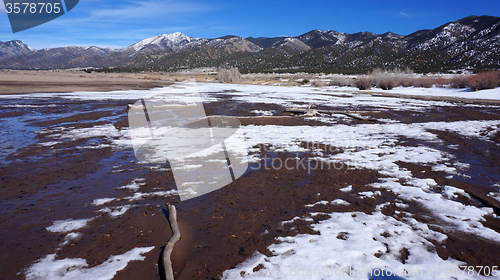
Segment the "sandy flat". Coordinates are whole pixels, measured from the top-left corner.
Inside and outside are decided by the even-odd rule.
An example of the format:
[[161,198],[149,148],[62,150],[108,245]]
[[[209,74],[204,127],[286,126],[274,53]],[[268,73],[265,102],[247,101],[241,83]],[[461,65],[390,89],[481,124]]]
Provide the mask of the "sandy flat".
[[46,93],[62,92],[85,91],[108,91],[132,89],[145,89],[157,87],[168,84],[172,81],[159,75],[154,75],[126,73],[107,74],[103,73],[87,73],[80,71],[63,70],[49,71],[5,71],[0,71],[0,94],[39,93],[48,92]]
[[[500,136],[492,125],[480,125],[489,119],[495,125],[500,119],[497,106],[463,106],[459,103],[442,104],[408,101],[391,102],[390,98],[380,98],[367,104],[354,97],[331,97],[348,101],[343,106],[333,102],[322,105],[330,109],[356,106],[360,110],[381,110],[369,115],[383,120],[379,123],[361,122],[334,117],[332,124],[299,117],[286,117],[281,112],[272,117],[248,118],[253,110],[278,111],[283,101],[296,97],[291,87],[289,95],[266,94],[246,86],[238,87],[243,94],[254,94],[246,99],[235,99],[228,91],[234,87],[230,85],[215,90],[220,99],[206,102],[203,107],[208,115],[219,115],[248,116],[240,119],[246,130],[246,145],[253,148],[252,156],[262,160],[263,165],[253,164],[246,174],[230,184],[209,194],[181,202],[177,195],[166,195],[177,186],[168,163],[157,164],[154,169],[137,161],[125,134],[128,125],[127,100],[112,99],[92,100],[64,99],[0,99],[0,117],[5,121],[0,139],[5,148],[0,150],[9,162],[0,162],[0,245],[6,253],[0,254],[0,270],[4,279],[25,279],[27,269],[41,263],[49,271],[63,262],[72,265],[84,261],[89,267],[74,266],[59,273],[68,278],[68,272],[89,273],[92,267],[111,267],[107,258],[120,256],[138,248],[153,248],[142,261],[131,262],[122,270],[118,271],[113,279],[159,279],[158,259],[171,233],[162,208],[168,203],[176,205],[182,238],[173,250],[172,261],[177,280],[192,279],[220,279],[224,272],[239,266],[256,252],[272,255],[268,248],[280,238],[294,238],[305,235],[312,239],[301,244],[316,244],[327,234],[315,230],[314,224],[325,223],[330,216],[371,217],[362,222],[384,222],[373,217],[401,218],[401,226],[408,216],[421,228],[435,228],[442,223],[444,204],[457,206],[454,211],[478,211],[486,205],[498,213],[499,202],[487,195],[494,190],[490,182],[497,182],[500,163],[495,157],[499,150]],[[482,266],[500,263],[500,244],[444,225],[441,232],[448,238],[437,245],[428,247],[440,258],[457,260],[469,266]],[[400,190],[409,190],[407,199],[388,188],[376,187],[386,175],[378,172],[386,166],[394,166],[395,173],[403,170],[416,182],[436,182],[436,187],[415,194],[436,197],[441,204],[426,206],[409,194],[418,187],[403,186]],[[311,170],[312,165],[286,164],[288,159],[314,160],[321,154],[325,158],[344,154],[346,159],[339,169],[329,165]],[[422,155],[433,155],[450,164],[462,162],[462,166],[473,160],[473,164],[459,171],[471,177],[451,176]],[[397,251],[380,251],[381,259],[359,246],[341,245],[348,250],[358,250],[354,256],[369,256],[373,260],[408,258]],[[330,236],[332,242],[358,242],[354,230],[344,231],[346,223],[339,228],[331,228],[343,232]],[[334,247],[323,246],[302,256],[313,259],[319,254],[330,254],[331,258],[346,256]],[[363,167],[349,168],[349,160],[360,162],[361,151],[370,151],[361,155],[373,155],[367,163],[375,162],[377,170]],[[489,215],[478,226],[498,231],[500,220]],[[409,240],[388,232],[375,235],[396,245]],[[273,143],[289,143],[305,150],[298,153],[290,153]],[[322,95],[309,88],[308,99],[296,101],[304,106],[311,100],[321,100]],[[412,155],[425,162],[397,161],[401,155]],[[451,187],[462,190],[449,198],[444,190]],[[272,100],[269,95],[274,96],[274,104],[255,102],[254,95],[261,100]],[[65,240],[72,227],[79,238]],[[346,142],[360,151],[342,150]],[[482,137],[468,137],[460,131],[470,125],[464,132]],[[287,89],[266,87],[264,92]],[[45,258],[49,254],[57,254],[55,261]],[[407,228],[403,233],[420,232]],[[488,126],[487,136],[480,135]],[[275,166],[277,161],[288,165]],[[407,133],[399,133],[405,129],[412,130]]]
[[[0,95],[31,93],[51,93],[85,91],[108,91],[138,89],[148,89],[168,85],[174,82],[194,78],[198,82],[216,82],[216,72],[208,73],[192,71],[181,72],[131,73],[87,73],[81,70],[70,70],[46,70],[42,71],[30,70],[0,70]],[[365,94],[377,96],[442,101],[477,102],[495,104],[500,103],[499,98],[474,98],[475,93],[471,92],[469,96],[465,97],[457,92],[457,96],[437,92],[424,95],[398,92],[399,88],[389,91],[382,91],[377,89],[364,91],[355,91],[359,94]],[[271,74],[246,74],[241,77],[239,84],[256,85],[299,86],[295,81],[299,77],[311,79],[315,78],[310,74],[282,76]],[[405,92],[413,90],[405,88]],[[287,77],[286,82],[281,79]]]

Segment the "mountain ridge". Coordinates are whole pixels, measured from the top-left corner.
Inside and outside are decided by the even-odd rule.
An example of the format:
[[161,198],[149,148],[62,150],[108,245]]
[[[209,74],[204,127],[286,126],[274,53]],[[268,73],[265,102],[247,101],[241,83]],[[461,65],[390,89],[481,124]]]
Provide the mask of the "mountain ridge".
[[324,31],[316,29],[297,36],[279,37],[243,37],[231,35],[210,39],[191,37],[179,32],[171,34],[160,34],[140,41],[127,47],[117,49],[93,47],[69,47],[35,50],[20,41],[0,42],[0,68],[19,69],[43,69],[85,67],[116,67],[136,69],[173,71],[188,68],[230,66],[238,67],[244,72],[300,71],[319,72],[365,72],[375,67],[390,68],[398,67],[403,68],[408,67],[422,72],[458,69],[467,69],[478,70],[496,68],[500,65],[500,18],[491,16],[470,16],[453,22],[449,22],[433,29],[419,30],[408,35],[401,35],[391,32],[377,34],[365,31],[350,34],[331,30]]

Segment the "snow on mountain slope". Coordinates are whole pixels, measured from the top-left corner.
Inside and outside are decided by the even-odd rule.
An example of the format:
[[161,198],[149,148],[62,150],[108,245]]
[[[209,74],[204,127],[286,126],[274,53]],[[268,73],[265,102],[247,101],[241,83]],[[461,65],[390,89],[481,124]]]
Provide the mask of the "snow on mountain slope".
[[465,25],[458,23],[451,23],[444,27],[442,31],[436,34],[436,35],[429,39],[416,46],[416,49],[428,49],[438,45],[439,46],[447,46],[458,41],[458,40],[463,39],[469,36],[476,31],[473,27]]
[[248,52],[257,52],[263,49],[254,43],[243,38],[238,36],[224,36],[224,37],[213,39],[206,40],[204,43],[208,46],[215,48],[225,49],[230,53],[245,51]]
[[18,40],[11,40],[13,41],[1,42],[0,40],[0,58],[3,57],[9,57],[22,54],[28,54],[35,51],[36,50],[27,45],[23,42]]
[[134,44],[127,48],[135,50],[137,52],[149,45],[157,46],[163,49],[168,48],[173,48],[181,46],[194,41],[199,40],[199,38],[190,37],[179,32],[174,32],[176,33],[159,35],[149,38],[145,39]]
[[281,41],[274,44],[274,47],[291,52],[298,52],[300,53],[308,51],[312,48],[310,47],[298,39],[289,37],[287,38],[286,38]]

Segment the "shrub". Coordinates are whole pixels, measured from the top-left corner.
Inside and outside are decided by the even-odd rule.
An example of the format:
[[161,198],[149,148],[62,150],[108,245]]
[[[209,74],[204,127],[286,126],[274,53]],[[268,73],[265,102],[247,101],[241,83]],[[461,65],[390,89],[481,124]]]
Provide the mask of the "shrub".
[[433,84],[437,87],[445,87],[450,84],[450,79],[446,78],[437,78],[433,79]]
[[431,88],[434,84],[434,79],[430,78],[418,78],[413,80],[413,86],[416,87]]
[[326,85],[321,81],[317,80],[314,80],[311,85],[315,87],[322,87]]
[[220,83],[238,83],[240,79],[241,75],[238,69],[238,68],[233,67],[229,68],[225,68],[219,67],[217,70],[217,78]]
[[341,86],[339,87],[348,86],[352,86],[353,84],[353,80],[347,77],[333,77],[329,84],[331,86]]
[[[372,78],[373,84],[382,89],[388,90],[399,85],[407,87],[417,87],[430,88],[434,86],[439,87],[448,86],[452,88],[469,88],[472,90],[478,90],[491,89],[500,87],[500,71],[489,71],[470,76],[457,75],[451,79],[444,78],[424,77],[411,77],[405,76],[404,72],[395,69],[393,73],[386,73],[382,70],[377,68],[372,71]],[[355,84],[359,89],[369,89],[370,85],[370,80],[366,78],[362,78],[357,80]],[[408,74],[410,70],[405,70]]]
[[416,78],[404,78],[400,83],[401,86],[406,87],[410,87],[414,85],[414,79]]
[[394,88],[394,87],[398,85],[397,82],[390,79],[379,79],[376,84],[378,88],[380,88],[384,90],[390,90]]
[[369,79],[365,78],[361,78],[356,80],[355,85],[358,89],[362,90],[366,90],[371,89],[371,83]]
[[500,72],[498,71],[487,71],[489,72],[485,72],[477,74],[468,78],[468,87],[472,90],[477,90],[492,89],[500,86]]
[[370,73],[370,75],[375,76],[379,76],[387,74],[386,71],[379,67],[377,67],[373,69]]
[[404,70],[397,68],[392,69],[394,70],[386,70],[379,68],[374,68],[370,74],[376,86],[384,90],[389,90],[395,87],[400,85],[409,86],[409,85],[413,79],[410,77],[415,73],[411,69],[407,68]]
[[468,77],[460,76],[456,76],[451,79],[450,86],[452,88],[467,88],[468,86]]

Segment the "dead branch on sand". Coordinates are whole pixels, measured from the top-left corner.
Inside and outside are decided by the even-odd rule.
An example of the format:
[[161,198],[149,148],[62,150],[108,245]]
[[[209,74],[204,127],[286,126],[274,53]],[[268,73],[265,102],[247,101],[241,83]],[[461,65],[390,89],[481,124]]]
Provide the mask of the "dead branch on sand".
[[179,228],[177,222],[177,218],[176,209],[174,205],[167,204],[169,216],[168,218],[173,234],[166,245],[164,249],[163,256],[163,261],[165,273],[165,279],[170,280],[174,280],[174,276],[171,259],[171,254],[175,244],[179,240],[181,236]]
[[340,114],[345,115],[358,120],[377,121],[379,120],[372,118],[365,118],[360,116],[354,115],[352,114],[367,113],[376,113],[381,111],[353,111],[331,110],[311,110],[311,105],[308,109],[288,108],[285,109],[285,112],[288,112],[296,114],[302,114],[308,116],[314,116],[320,114],[327,114],[331,115],[336,114]]

